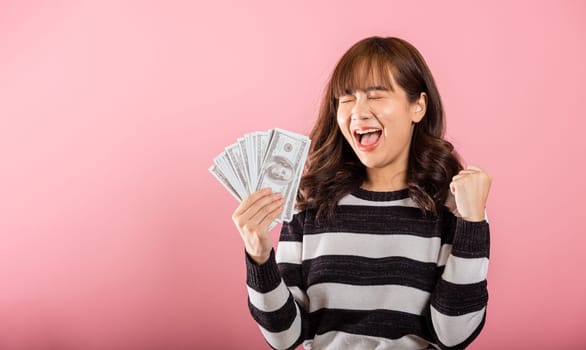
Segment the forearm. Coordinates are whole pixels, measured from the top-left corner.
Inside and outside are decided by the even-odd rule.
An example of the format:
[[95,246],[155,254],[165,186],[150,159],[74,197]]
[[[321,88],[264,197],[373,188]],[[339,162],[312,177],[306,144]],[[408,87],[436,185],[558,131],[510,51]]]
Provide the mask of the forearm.
[[486,279],[488,270],[489,244],[489,229],[487,221],[469,222],[458,218],[450,255],[447,259],[443,273],[432,295],[431,306],[431,323],[437,339],[443,348],[463,348],[475,338],[483,327],[488,299],[488,295]]
[[263,335],[270,346],[275,349],[290,349],[301,343],[302,325],[302,318],[301,311],[283,280],[278,269],[273,249],[268,259],[262,264],[255,263],[250,256],[246,256],[247,275],[248,301],[251,314],[257,323]]

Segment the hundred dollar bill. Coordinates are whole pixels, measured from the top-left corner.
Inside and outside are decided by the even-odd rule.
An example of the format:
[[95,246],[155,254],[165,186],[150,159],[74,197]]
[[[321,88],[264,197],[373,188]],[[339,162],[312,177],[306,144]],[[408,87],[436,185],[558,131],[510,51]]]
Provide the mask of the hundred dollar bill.
[[227,178],[216,164],[213,164],[208,170],[219,181],[228,191],[230,193],[240,202],[243,200]]
[[248,195],[252,193],[248,182],[246,172],[247,174],[246,168],[243,157],[240,147],[238,143],[226,147],[225,152],[227,154],[233,169]]
[[[289,200],[293,203],[296,203],[298,189],[300,185],[300,181],[302,176],[303,168],[304,167],[301,167],[295,177],[295,182],[293,185],[294,191],[291,192]],[[282,220],[289,222],[293,219],[293,215],[295,211],[295,205],[294,205],[289,208],[289,212],[283,214],[288,216]]]
[[[231,166],[227,154],[223,152],[214,159],[214,164],[231,186],[236,192],[241,199],[246,198],[247,194],[244,188],[238,179]],[[217,174],[213,172],[214,176]]]
[[244,136],[245,143],[246,147],[247,159],[247,164],[248,176],[249,184],[251,189],[255,189],[257,184],[258,177],[257,172],[258,169],[256,165],[256,155],[254,143],[254,134],[251,133]]
[[250,161],[245,137],[237,139],[237,144],[239,145],[239,149],[241,157],[243,169],[243,173],[247,187],[248,191],[252,194],[251,189],[253,189],[250,173]]
[[266,132],[259,132],[258,135],[258,145],[260,152],[257,163],[259,173],[262,166],[266,153],[270,136],[271,135],[271,131]]
[[275,192],[281,192],[285,200],[285,204],[284,209],[279,219],[289,221],[295,208],[295,200],[299,185],[298,177],[300,177],[307,157],[311,140],[305,136],[280,129],[273,129],[271,134],[270,139],[260,171],[258,184],[256,190],[269,187]]

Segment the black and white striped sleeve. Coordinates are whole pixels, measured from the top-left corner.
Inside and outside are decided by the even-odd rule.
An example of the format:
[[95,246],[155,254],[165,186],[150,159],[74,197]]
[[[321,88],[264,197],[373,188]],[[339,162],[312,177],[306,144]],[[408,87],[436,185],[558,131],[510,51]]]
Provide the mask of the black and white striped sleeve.
[[477,337],[484,325],[488,300],[487,277],[489,258],[489,227],[485,212],[485,220],[480,222],[468,222],[457,216],[452,225],[453,233],[442,245],[442,253],[438,264],[444,268],[431,297],[430,316],[431,330],[439,346],[443,349],[463,349],[467,346]]
[[267,343],[274,349],[293,349],[304,341],[305,335],[303,331],[306,327],[307,313],[307,299],[301,278],[302,215],[297,213],[291,222],[283,224],[276,255],[273,249],[268,261],[261,265],[257,264],[246,254],[248,301],[249,308],[252,316],[257,323]]

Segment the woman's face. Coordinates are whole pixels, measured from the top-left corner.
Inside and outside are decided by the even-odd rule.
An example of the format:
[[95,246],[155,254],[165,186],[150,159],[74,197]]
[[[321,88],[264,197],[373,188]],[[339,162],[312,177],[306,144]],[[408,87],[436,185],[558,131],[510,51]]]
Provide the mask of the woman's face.
[[425,113],[426,101],[425,93],[422,93],[419,99],[413,103],[409,103],[405,92],[394,80],[391,73],[391,79],[394,91],[382,86],[369,85],[362,90],[348,91],[340,97],[337,109],[337,122],[342,133],[362,163],[368,168],[384,168],[391,167],[398,171],[406,168],[410,143],[414,124],[420,121]]

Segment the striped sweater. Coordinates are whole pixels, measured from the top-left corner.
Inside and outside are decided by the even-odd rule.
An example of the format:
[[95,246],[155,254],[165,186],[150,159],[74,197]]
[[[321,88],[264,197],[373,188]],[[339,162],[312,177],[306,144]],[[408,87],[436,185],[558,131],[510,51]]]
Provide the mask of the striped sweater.
[[246,254],[248,302],[251,314],[269,345],[275,349],[294,349],[303,342],[305,349],[463,349],[475,339],[484,325],[488,296],[486,279],[489,253],[489,227],[485,211],[485,221],[469,222],[462,219],[456,210],[453,195],[449,198],[436,217],[423,216],[406,189],[388,192],[374,192],[360,189],[340,199],[332,223],[328,226],[315,221],[315,211],[309,210],[297,213],[291,222],[283,224],[277,249],[264,264],[257,265]]

